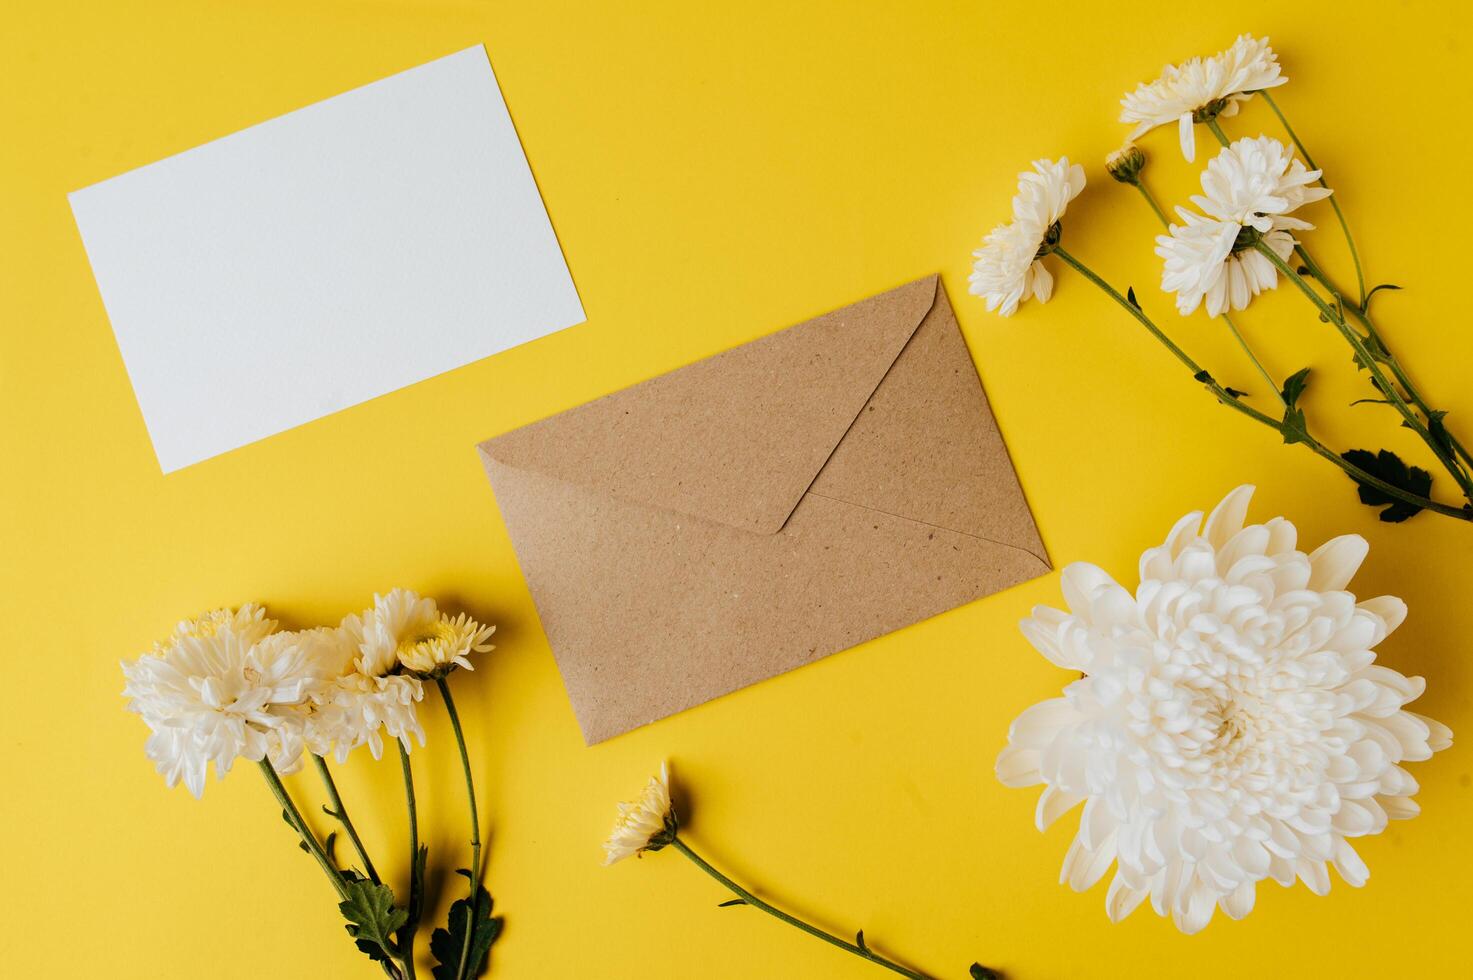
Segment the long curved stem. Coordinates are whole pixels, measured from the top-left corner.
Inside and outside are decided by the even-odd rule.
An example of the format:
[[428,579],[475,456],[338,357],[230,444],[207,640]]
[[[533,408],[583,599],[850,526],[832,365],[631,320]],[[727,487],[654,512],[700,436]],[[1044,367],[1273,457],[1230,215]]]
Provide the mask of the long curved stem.
[[760,910],[812,936],[912,980],[930,980],[925,975],[903,966],[877,954],[867,947],[855,944],[828,933],[789,914],[759,898],[715,868],[677,836],[672,840],[671,845],[704,871],[740,898],[744,904]]
[[440,676],[436,681],[449,717],[459,750],[465,781],[469,808],[470,828],[470,842],[472,854],[466,929],[457,976],[464,977],[469,966],[468,962],[481,881],[481,849],[480,826],[472,770],[460,720],[446,679]]
[[1253,247],[1270,260],[1282,275],[1294,283],[1311,301],[1352,347],[1358,359],[1369,371],[1378,388],[1401,414],[1407,426],[1418,434],[1457,482],[1465,495],[1473,502],[1473,484],[1457,463],[1431,433],[1427,426],[1410,407],[1397,387],[1388,379],[1375,358],[1366,346],[1364,338],[1346,322],[1342,313],[1336,308],[1329,305],[1291,266],[1278,256],[1266,242],[1259,241]]
[[[1409,375],[1397,356],[1392,352],[1370,316],[1367,308],[1345,299],[1342,292],[1313,258],[1301,243],[1295,250],[1311,276],[1352,313],[1378,347],[1394,377],[1401,386],[1406,396],[1430,421],[1435,413]],[[1451,430],[1443,429],[1454,451],[1468,467],[1473,467],[1473,456]]]
[[[1133,303],[1063,249],[1056,246],[1053,251],[1065,262],[1101,289],[1136,319],[1172,353],[1219,402],[1285,436],[1284,424],[1233,397],[1188,355],[1174,343]],[[1296,433],[1299,442],[1312,452],[1337,466],[1357,482],[1374,487],[1392,498],[1442,515],[1473,522],[1473,508],[1457,508],[1412,493],[1385,481],[1350,463],[1322,444],[1305,430]]]
[[1169,227],[1170,223],[1169,217],[1143,183],[1138,181],[1134,184],[1163,225]]
[[415,966],[414,941],[422,899],[420,894],[421,880],[419,872],[420,863],[416,797],[409,754],[401,739],[396,741],[399,753],[405,790],[408,815],[410,872],[410,894],[408,902],[409,918],[399,932],[399,950],[405,969],[406,980],[415,980],[416,974]]
[[325,759],[309,752],[331,801],[333,809],[332,814],[343,826],[364,865],[364,869],[370,881],[380,885],[381,880],[369,855],[345,807]]
[[[1367,299],[1364,277],[1357,249],[1336,194],[1331,194],[1330,202],[1344,235],[1353,264],[1356,276],[1359,294],[1359,305],[1363,307]],[[1306,166],[1313,171],[1318,169],[1307,149],[1297,135],[1269,91],[1265,89],[1259,93],[1274,113],[1303,158]],[[1323,187],[1329,187],[1322,174],[1318,182]]]
[[275,797],[310,853],[323,869],[341,898],[347,899],[347,889],[341,874],[331,861],[322,845],[318,841],[290,796],[270,760],[263,757],[259,764],[262,772]]
[[[1244,353],[1267,384],[1270,394],[1279,401],[1281,406],[1285,404],[1277,384],[1253,351],[1229,314],[1225,312],[1220,315]],[[1170,223],[1165,213],[1143,182],[1137,180],[1135,185],[1165,227],[1170,227]]]

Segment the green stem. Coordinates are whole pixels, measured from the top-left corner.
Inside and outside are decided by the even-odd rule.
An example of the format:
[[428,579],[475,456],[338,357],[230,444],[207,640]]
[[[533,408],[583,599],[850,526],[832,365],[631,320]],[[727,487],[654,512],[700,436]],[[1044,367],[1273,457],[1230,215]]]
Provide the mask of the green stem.
[[[1284,424],[1233,397],[1188,355],[1170,340],[1139,308],[1093,272],[1061,248],[1055,246],[1054,253],[1106,293],[1135,318],[1193,373],[1194,377],[1224,405],[1272,429],[1289,440]],[[1394,499],[1447,516],[1473,522],[1473,508],[1457,508],[1411,493],[1385,481],[1350,463],[1322,444],[1304,429],[1292,433],[1295,440],[1317,455],[1333,463],[1356,481],[1376,488]]]
[[341,898],[347,899],[347,889],[342,875],[334,865],[298,810],[269,759],[263,758],[259,765],[274,795],[309,851],[323,869]]
[[[1367,298],[1364,278],[1358,252],[1338,199],[1338,195],[1331,194],[1330,199],[1331,205],[1345,238],[1355,271],[1359,294],[1359,305],[1364,307]],[[1320,169],[1314,162],[1307,149],[1297,135],[1269,91],[1265,89],[1259,93],[1270,107],[1302,156],[1307,167],[1312,170]],[[1322,174],[1319,180],[1321,187],[1329,188]]]
[[409,917],[404,926],[398,931],[399,941],[399,952],[405,967],[405,980],[416,980],[414,945],[422,898],[420,893],[421,881],[418,869],[420,864],[416,797],[409,754],[402,741],[396,739],[400,758],[408,812],[410,872],[410,893],[407,905]]
[[1473,484],[1408,404],[1399,390],[1387,377],[1365,344],[1365,339],[1346,322],[1340,310],[1329,305],[1308,283],[1265,242],[1260,240],[1253,246],[1273,263],[1281,275],[1295,283],[1352,347],[1358,359],[1369,371],[1378,388],[1401,414],[1407,426],[1418,434],[1457,482],[1465,496],[1473,503]]
[[481,881],[481,844],[479,819],[472,770],[460,720],[446,678],[438,677],[436,681],[448,714],[460,753],[469,807],[470,827],[470,841],[472,853],[470,886],[467,908],[467,921],[459,966],[456,973],[456,977],[467,977],[470,968],[469,957]]
[[1223,131],[1215,118],[1206,119],[1206,124],[1209,129],[1218,140],[1221,145],[1225,147],[1229,146],[1230,142]]
[[744,904],[763,911],[808,934],[912,980],[930,980],[924,975],[878,955],[866,946],[861,946],[832,935],[789,914],[762,900],[715,868],[688,846],[677,836],[671,841],[671,845],[704,871],[741,899]]
[[331,813],[343,826],[364,865],[364,869],[370,881],[380,885],[381,880],[373,864],[345,807],[325,759],[309,752],[326,789],[333,807]]
[[1283,407],[1288,408],[1277,384],[1250,347],[1237,326],[1228,313],[1224,312],[1219,316],[1226,324],[1241,348],[1268,386],[1270,393]]
[[1139,191],[1163,225],[1169,228],[1170,221],[1167,215],[1143,183],[1138,180],[1135,186]]
[[[1414,383],[1396,355],[1392,352],[1369,315],[1368,309],[1364,306],[1345,301],[1342,293],[1302,245],[1296,245],[1296,251],[1312,277],[1341,302],[1365,328],[1368,337],[1373,340],[1386,359],[1386,363],[1408,398],[1429,420],[1433,417],[1434,411]],[[1467,466],[1473,466],[1473,457],[1457,437],[1449,430],[1444,429],[1452,448]]]
[[[328,875],[341,899],[346,901],[349,897],[345,880],[306,823],[304,818],[295,805],[276,771],[268,759],[263,758],[259,764],[269,786],[310,853]],[[379,945],[388,959],[379,963],[384,972],[392,980],[404,980],[405,974],[401,972],[394,950]],[[342,812],[340,801],[336,807]]]

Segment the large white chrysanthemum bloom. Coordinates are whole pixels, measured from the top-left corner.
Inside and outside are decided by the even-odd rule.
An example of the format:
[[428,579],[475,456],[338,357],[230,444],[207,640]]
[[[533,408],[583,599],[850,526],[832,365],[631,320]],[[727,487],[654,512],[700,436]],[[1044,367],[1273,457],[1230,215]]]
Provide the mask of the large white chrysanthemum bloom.
[[1314,225],[1289,215],[1300,207],[1330,197],[1331,189],[1316,185],[1322,171],[1307,169],[1302,162],[1294,158],[1293,150],[1271,137],[1238,139],[1221,150],[1208,165],[1200,178],[1204,194],[1192,196],[1191,202],[1208,216],[1253,228],[1264,234],[1274,230],[1311,230]]
[[[1170,225],[1169,234],[1157,236],[1155,253],[1163,259],[1161,289],[1175,294],[1176,309],[1183,315],[1190,314],[1205,302],[1208,315],[1215,317],[1227,311],[1245,309],[1254,296],[1277,285],[1278,271],[1267,257],[1252,248],[1239,246],[1240,225],[1232,222],[1206,218],[1179,208],[1178,213],[1184,223]],[[1287,259],[1294,249],[1294,240],[1286,231],[1272,231],[1262,238],[1281,259]]]
[[309,749],[319,756],[333,755],[342,763],[358,746],[367,745],[375,760],[382,757],[385,733],[411,750],[411,736],[423,745],[426,737],[417,715],[417,703],[423,699],[423,684],[417,676],[399,672],[398,650],[400,638],[438,616],[434,602],[398,588],[385,596],[375,596],[375,606],[364,613],[346,616],[338,628],[315,631],[324,649],[332,652],[321,656],[340,665],[335,678],[315,694],[311,714],[306,718],[305,735]]
[[133,662],[122,663],[128,709],[140,715],[152,731],[145,750],[171,788],[182,780],[193,795],[200,798],[210,762],[222,779],[238,758],[256,762],[267,757],[277,769],[289,773],[300,765],[303,742],[303,718],[310,698],[330,673],[299,634],[273,632],[275,625],[259,606],[247,605],[237,611],[219,610],[180,624],[173,636]]
[[1057,161],[1042,159],[1033,162],[1033,169],[1019,174],[1018,190],[1012,200],[1013,221],[999,225],[985,237],[983,247],[974,252],[973,271],[969,277],[969,292],[985,299],[987,309],[1010,317],[1023,301],[1033,297],[1044,303],[1051,297],[1053,278],[1040,259],[1059,236],[1058,224],[1069,204],[1085,187],[1085,175],[1082,167],[1064,157]]
[[1158,79],[1140,85],[1121,99],[1121,121],[1136,124],[1129,138],[1134,141],[1154,128],[1174,123],[1179,126],[1179,139],[1184,156],[1189,162],[1195,159],[1195,123],[1236,114],[1240,103],[1247,100],[1255,92],[1287,83],[1267,39],[1256,39],[1249,35],[1240,35],[1228,50],[1206,58],[1197,57],[1178,65],[1165,67]]
[[1357,534],[1335,538],[1308,555],[1296,549],[1296,528],[1282,518],[1243,527],[1252,487],[1239,487],[1205,520],[1196,512],[1178,521],[1163,545],[1144,552],[1134,596],[1094,565],[1073,564],[1061,576],[1068,612],[1039,606],[1021,626],[1027,638],[1052,663],[1085,676],[1015,719],[996,767],[1007,786],[1045,785],[1036,810],[1040,830],[1083,802],[1078,831],[1062,867],[1061,879],[1082,892],[1116,866],[1106,899],[1107,914],[1118,922],[1149,896],[1154,909],[1189,934],[1204,928],[1217,908],[1236,919],[1253,909],[1256,883],[1270,877],[1286,887],[1299,878],[1317,895],[1329,890],[1328,864],[1353,886],[1364,884],[1369,872],[1349,841],[1383,831],[1390,819],[1416,816],[1418,783],[1404,767],[1452,744],[1447,727],[1404,708],[1423,693],[1425,682],[1375,663],[1374,648],[1404,620],[1406,604],[1391,596],[1359,601],[1346,588],[1369,548]]
[[658,850],[666,846],[675,835],[677,824],[670,795],[667,763],[662,764],[659,776],[652,777],[638,800],[618,803],[618,816],[609,837],[604,845],[606,866],[629,856],[637,855],[646,850]]

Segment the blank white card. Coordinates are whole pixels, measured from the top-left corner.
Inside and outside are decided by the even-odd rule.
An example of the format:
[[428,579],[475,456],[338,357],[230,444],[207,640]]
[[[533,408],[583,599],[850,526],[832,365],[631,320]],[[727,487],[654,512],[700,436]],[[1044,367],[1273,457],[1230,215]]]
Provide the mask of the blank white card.
[[169,472],[580,322],[583,309],[483,48],[477,46],[345,93],[73,193],[71,206],[160,465]]

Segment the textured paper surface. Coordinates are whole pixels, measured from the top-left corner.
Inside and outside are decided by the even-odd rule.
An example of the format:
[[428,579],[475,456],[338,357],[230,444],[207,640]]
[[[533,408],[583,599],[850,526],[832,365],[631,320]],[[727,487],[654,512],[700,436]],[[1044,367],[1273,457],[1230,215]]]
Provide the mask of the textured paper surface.
[[479,45],[368,85],[70,194],[72,208],[160,464],[168,472],[580,322],[584,312],[485,53]]
[[586,740],[591,744],[1040,575],[1051,567],[944,291],[933,275],[482,443],[481,455]]

